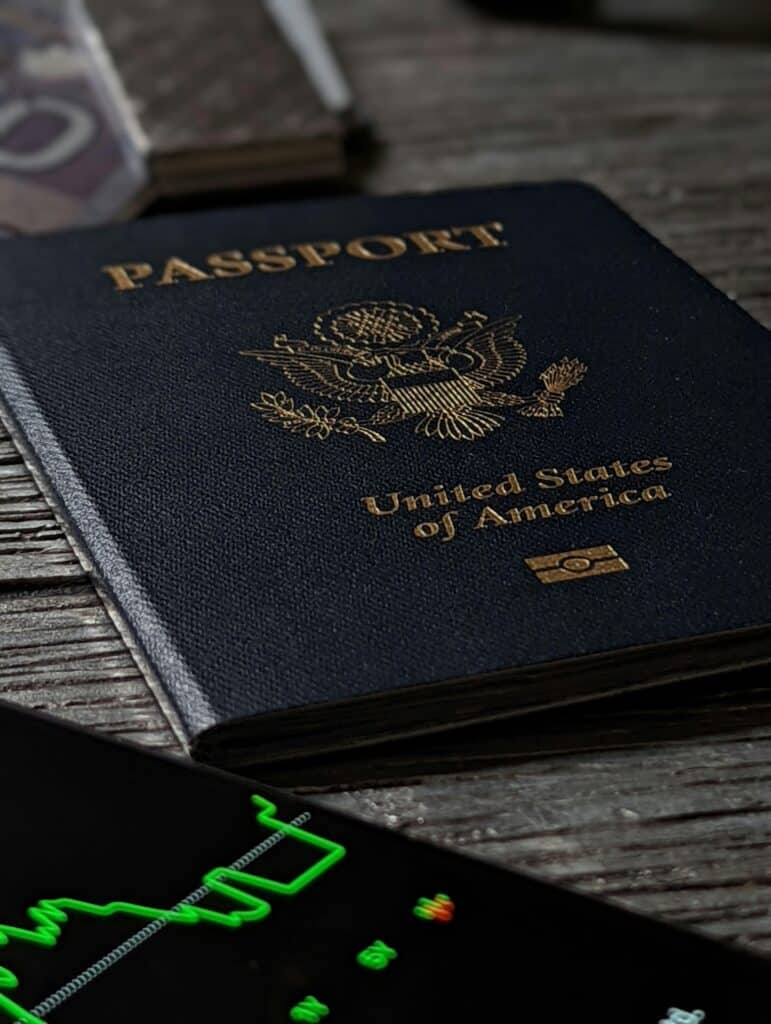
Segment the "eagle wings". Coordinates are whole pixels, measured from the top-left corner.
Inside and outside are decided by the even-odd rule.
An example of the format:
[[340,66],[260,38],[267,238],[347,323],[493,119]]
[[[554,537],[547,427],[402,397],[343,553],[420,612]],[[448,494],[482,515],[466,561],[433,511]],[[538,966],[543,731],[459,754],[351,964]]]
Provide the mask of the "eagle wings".
[[[350,374],[358,360],[346,350],[339,352],[333,348],[310,347],[304,342],[293,343],[282,340],[280,349],[241,351],[242,355],[249,356],[280,370],[290,382],[303,389],[327,397],[346,401],[380,403],[387,400],[380,380],[370,382],[358,380]],[[422,350],[430,356],[433,352],[465,352],[474,357],[474,367],[466,372],[457,372],[458,377],[467,378],[482,387],[503,383],[517,376],[526,364],[525,348],[513,335],[519,317],[504,319],[465,331],[458,340],[454,339],[452,347],[441,345],[442,335],[427,340]]]
[[[565,391],[582,378],[587,368],[576,360],[563,360],[540,374],[546,388],[526,398],[495,389],[521,374],[526,362],[526,350],[515,334],[520,317],[508,317],[488,324],[482,313],[468,313],[452,328],[434,334],[418,345],[367,346],[364,338],[359,345],[341,344],[310,345],[304,341],[289,341],[284,335],[276,338],[272,349],[241,352],[281,371],[288,381],[305,391],[340,402],[368,403],[380,406],[365,424],[341,414],[339,408],[299,406],[281,392],[277,395],[264,394],[254,407],[268,418],[293,431],[323,438],[332,432],[360,434],[374,441],[386,441],[373,427],[421,416],[415,432],[444,439],[474,440],[493,431],[504,421],[497,410],[504,406],[518,406],[518,413],[535,416],[562,416],[560,404]],[[374,378],[361,379],[367,371]]]
[[240,354],[251,356],[280,370],[290,382],[303,389],[325,397],[346,401],[375,403],[383,401],[381,388],[378,382],[363,382],[350,378],[345,371],[351,368],[353,360],[338,356],[333,351],[322,353],[301,350],[295,351],[274,349],[245,351]]
[[486,388],[504,383],[518,376],[526,364],[526,352],[521,342],[516,339],[514,332],[520,317],[503,319],[483,326],[476,330],[466,339],[464,349],[476,357],[477,366],[465,375],[481,386]]

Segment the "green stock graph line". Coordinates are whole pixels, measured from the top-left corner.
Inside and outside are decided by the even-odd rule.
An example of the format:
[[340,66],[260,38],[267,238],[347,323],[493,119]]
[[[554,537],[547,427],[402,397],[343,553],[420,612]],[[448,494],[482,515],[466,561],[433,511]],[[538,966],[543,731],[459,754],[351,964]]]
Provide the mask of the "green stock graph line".
[[[55,947],[70,916],[75,914],[98,918],[125,916],[149,920],[150,924],[125,944],[126,952],[167,925],[193,926],[203,924],[230,930],[261,921],[271,913],[271,905],[259,892],[287,897],[296,896],[329,870],[347,853],[342,845],[314,834],[294,823],[284,823],[277,818],[275,805],[255,794],[250,800],[258,808],[257,823],[273,832],[272,836],[231,866],[214,868],[203,875],[201,887],[189,897],[167,909],[120,901],[98,904],[67,897],[41,900],[25,912],[34,927],[28,928],[0,924],[0,947],[15,943],[24,943],[47,949]],[[242,871],[245,865],[280,839],[287,837],[324,853],[313,864],[287,883]],[[28,1010],[3,993],[19,989],[19,979],[10,969],[0,966],[0,1024],[4,1021],[16,1024],[42,1024],[40,1010],[48,1004],[52,1008],[63,1000],[49,1000],[32,1010]],[[219,911],[194,905],[209,894],[218,895],[234,905],[235,910]],[[117,961],[119,948],[102,961],[108,966]],[[84,983],[100,972],[92,968],[83,975]],[[83,985],[69,985],[64,990],[75,990]]]

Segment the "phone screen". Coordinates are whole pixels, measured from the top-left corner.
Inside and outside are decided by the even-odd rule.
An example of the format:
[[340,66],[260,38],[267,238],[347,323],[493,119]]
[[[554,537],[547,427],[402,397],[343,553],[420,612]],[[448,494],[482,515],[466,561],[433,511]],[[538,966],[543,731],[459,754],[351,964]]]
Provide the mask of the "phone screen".
[[739,1024],[771,1021],[767,961],[579,895],[355,821],[255,783],[114,743],[16,710],[0,707],[0,814],[2,818],[2,872],[0,876],[0,1024],[47,1022],[51,1024],[400,1024],[517,1022],[611,1024]]

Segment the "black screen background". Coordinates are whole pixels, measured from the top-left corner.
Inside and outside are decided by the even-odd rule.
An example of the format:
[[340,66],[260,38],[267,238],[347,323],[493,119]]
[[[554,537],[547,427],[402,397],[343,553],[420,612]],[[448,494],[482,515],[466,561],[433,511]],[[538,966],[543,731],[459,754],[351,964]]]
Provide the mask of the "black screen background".
[[[250,796],[256,792],[277,803],[277,816],[286,823],[306,809],[312,818],[303,828],[346,845],[347,856],[296,897],[266,896],[274,909],[267,919],[231,932],[208,925],[166,927],[46,1017],[50,1024],[275,1024],[290,1021],[290,1009],[310,994],[329,1007],[328,1024],[516,1021],[657,1024],[671,1007],[706,1010],[705,1024],[738,1024],[771,1021],[768,962],[559,889],[350,820],[256,783],[142,753],[24,713],[0,708],[0,924],[30,927],[25,911],[43,898],[73,897],[97,903],[119,900],[170,908],[198,887],[207,870],[233,862],[269,834],[257,822]],[[20,977],[19,989],[2,991],[29,1010],[143,927],[147,921],[125,917],[99,919],[73,914],[53,949],[14,942],[0,948],[0,963]],[[288,881],[318,856],[287,837],[252,866],[251,871]],[[411,911],[419,897],[448,893],[457,907],[454,921],[444,925],[416,919]],[[378,939],[399,953],[382,972],[358,965],[355,955]],[[226,908],[209,896],[202,906]]]

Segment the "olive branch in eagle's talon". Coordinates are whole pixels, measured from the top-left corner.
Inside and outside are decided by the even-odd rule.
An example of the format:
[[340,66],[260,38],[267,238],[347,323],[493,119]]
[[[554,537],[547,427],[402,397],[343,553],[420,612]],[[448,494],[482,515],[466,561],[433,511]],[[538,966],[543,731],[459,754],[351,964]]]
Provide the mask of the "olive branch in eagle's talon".
[[514,394],[487,390],[479,403],[489,406],[501,406],[516,407],[519,415],[542,418],[563,416],[561,405],[565,392],[583,379],[588,368],[576,358],[563,357],[559,363],[553,363],[538,376],[545,387],[526,397]]
[[260,402],[251,403],[251,407],[257,411],[268,421],[277,424],[293,433],[302,433],[305,437],[325,440],[333,433],[363,436],[374,443],[385,443],[385,436],[360,423],[352,416],[340,416],[340,407],[328,408],[322,405],[314,408],[306,404],[296,407],[294,400],[283,392],[274,393],[261,392]]
[[240,353],[282,373],[291,384],[335,402],[375,406],[370,417],[360,419],[340,413],[341,408],[300,404],[282,392],[263,392],[259,401],[252,405],[264,418],[295,434],[324,441],[333,434],[358,435],[377,445],[385,442],[389,426],[414,421],[414,434],[436,440],[476,442],[502,427],[507,407],[524,416],[541,418],[562,417],[563,396],[586,375],[586,366],[577,359],[565,357],[540,373],[541,388],[528,395],[516,395],[501,388],[521,374],[528,355],[517,334],[520,317],[512,314],[492,321],[480,311],[466,311],[453,326],[442,329],[439,318],[427,309],[389,300],[351,303],[325,311],[314,319],[315,342],[293,339],[284,334],[275,335],[272,348],[244,350]]
[[561,403],[566,391],[582,381],[588,368],[576,358],[563,357],[560,362],[552,364],[538,376],[544,385],[544,389],[534,393],[530,402],[518,411],[520,415],[545,418],[563,415]]

